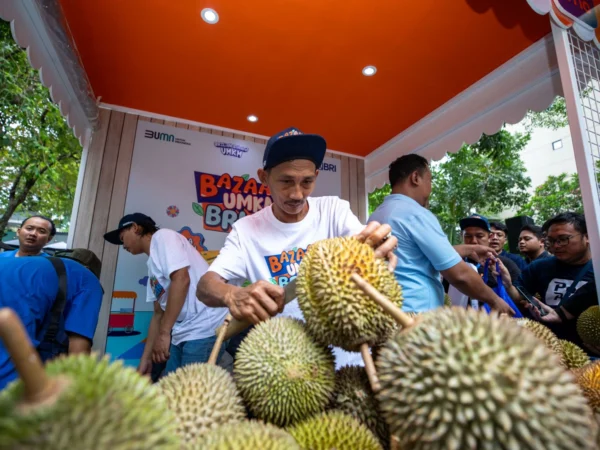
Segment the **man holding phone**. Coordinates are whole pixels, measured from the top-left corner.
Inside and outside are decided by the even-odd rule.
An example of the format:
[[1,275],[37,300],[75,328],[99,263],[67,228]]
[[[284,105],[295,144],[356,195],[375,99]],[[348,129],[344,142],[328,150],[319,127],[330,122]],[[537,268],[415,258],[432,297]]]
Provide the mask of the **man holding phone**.
[[[505,288],[513,300],[519,302],[530,311],[532,317],[548,326],[560,339],[565,339],[582,346],[584,345],[576,331],[576,319],[588,308],[598,303],[593,269],[585,219],[582,214],[568,212],[556,216],[547,221],[542,227],[546,237],[546,244],[555,256],[534,261],[525,269],[514,283],[504,265],[500,265]],[[532,295],[540,294],[542,299],[538,306],[547,313],[542,316],[539,310],[524,299],[518,288]]]

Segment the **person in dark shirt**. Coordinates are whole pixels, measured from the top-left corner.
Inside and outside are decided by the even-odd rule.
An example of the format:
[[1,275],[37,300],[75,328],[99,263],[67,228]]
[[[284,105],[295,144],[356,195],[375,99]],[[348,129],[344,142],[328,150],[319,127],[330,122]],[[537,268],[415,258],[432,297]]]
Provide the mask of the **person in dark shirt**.
[[[460,220],[460,226],[464,244],[479,245],[487,247],[491,247],[490,239],[491,233],[491,228],[488,219],[483,216],[475,214],[467,218]],[[520,274],[520,270],[516,264],[510,259],[502,255],[498,255],[498,260],[500,260],[508,270],[512,279],[516,279]],[[474,265],[481,275],[484,271],[484,261],[479,262],[466,258],[465,261]],[[491,271],[488,278],[487,285],[491,288],[497,287],[496,275]]]
[[[566,339],[582,347],[584,345],[576,331],[576,321],[580,314],[591,306],[598,304],[591,254],[584,215],[575,213],[564,213],[556,216],[546,222],[542,228],[546,236],[546,243],[554,256],[536,260],[527,267],[513,284],[506,268],[501,266],[505,287],[512,299],[528,309],[533,319],[545,324],[561,339]],[[543,309],[548,313],[543,317],[523,299],[516,287],[522,288],[532,295],[540,294]]]
[[509,259],[514,262],[521,272],[527,265],[524,259],[520,256],[507,252],[504,248],[506,244],[508,235],[508,229],[504,223],[498,222],[491,222],[490,225],[491,230],[490,233],[490,247],[494,249],[501,257]]
[[527,265],[531,264],[534,261],[552,256],[546,251],[543,236],[543,232],[541,227],[533,225],[526,225],[520,230],[519,241],[519,250],[524,257]]

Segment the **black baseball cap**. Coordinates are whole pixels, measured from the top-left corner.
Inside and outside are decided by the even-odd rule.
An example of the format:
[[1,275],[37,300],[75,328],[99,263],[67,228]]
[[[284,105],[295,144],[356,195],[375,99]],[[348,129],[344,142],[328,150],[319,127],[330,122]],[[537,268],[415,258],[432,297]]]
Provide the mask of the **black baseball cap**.
[[476,214],[474,214],[466,218],[461,219],[459,223],[462,232],[469,227],[476,227],[481,228],[489,232],[491,231],[489,221],[486,217]]
[[120,221],[117,229],[104,234],[104,239],[110,243],[117,245],[122,245],[119,235],[122,230],[130,226],[135,223],[138,224],[143,222],[155,225],[154,220],[148,216],[142,213],[133,213],[124,216]]
[[319,169],[324,159],[327,146],[325,139],[321,136],[313,134],[305,134],[296,128],[290,127],[276,134],[269,139],[266,145],[263,158],[263,169],[269,169],[287,161],[302,159],[306,159],[315,163],[317,169]]

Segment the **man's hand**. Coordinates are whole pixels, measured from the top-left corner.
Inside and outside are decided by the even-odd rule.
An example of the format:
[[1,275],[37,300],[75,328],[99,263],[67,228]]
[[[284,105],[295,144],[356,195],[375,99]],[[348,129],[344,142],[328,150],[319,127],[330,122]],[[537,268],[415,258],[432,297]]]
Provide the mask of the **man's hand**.
[[496,311],[499,315],[506,314],[512,317],[515,315],[515,311],[502,299],[500,297],[496,297],[495,301],[492,304],[488,303],[488,304],[492,310]]
[[152,361],[149,359],[141,359],[137,369],[138,373],[144,376],[145,375],[150,375],[152,370]]
[[482,245],[476,245],[469,245],[470,249],[469,258],[477,262],[485,261],[488,259],[495,261],[497,256],[497,253],[493,248]]
[[360,241],[366,243],[375,249],[375,256],[379,258],[384,258],[388,260],[388,269],[393,272],[397,263],[397,258],[394,251],[397,247],[398,242],[396,237],[391,234],[392,228],[387,224],[380,224],[374,221],[369,223],[358,235],[354,236],[356,238]]
[[152,354],[152,361],[157,364],[166,362],[169,358],[170,354],[170,350],[171,338],[170,333],[160,331],[154,343]]
[[499,274],[496,268],[496,263],[497,261],[500,271],[500,273],[504,287],[507,289],[512,285],[512,280],[509,272],[505,265],[504,265],[500,259],[494,260],[489,261],[489,269],[493,275],[497,278]]
[[282,287],[275,285],[263,280],[260,280],[244,288],[233,288],[224,299],[226,305],[234,318],[242,320],[247,320],[254,324],[268,319],[283,311],[285,305],[284,290]]

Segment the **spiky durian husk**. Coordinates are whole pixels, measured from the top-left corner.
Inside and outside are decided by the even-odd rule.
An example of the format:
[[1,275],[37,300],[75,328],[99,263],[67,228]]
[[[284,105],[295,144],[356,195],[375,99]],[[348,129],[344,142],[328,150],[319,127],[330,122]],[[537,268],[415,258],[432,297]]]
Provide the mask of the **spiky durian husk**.
[[546,326],[538,322],[526,318],[516,319],[517,323],[531,332],[539,339],[545,343],[547,347],[562,357],[563,351],[562,346],[559,341],[558,337]]
[[366,343],[372,346],[382,343],[396,330],[396,324],[386,312],[358,288],[350,278],[351,274],[356,272],[398,306],[402,306],[402,297],[401,288],[383,260],[375,258],[374,251],[369,245],[362,243],[354,238],[343,238],[339,237],[320,241],[312,245],[304,257],[299,269],[297,284],[298,301],[307,324],[307,330],[320,342],[326,345],[333,345],[349,351],[359,351],[361,344]]
[[328,450],[332,449],[363,450],[379,450],[383,449],[374,434],[364,425],[354,418],[347,414],[337,411],[331,411],[310,418],[292,427],[288,430],[298,443],[303,450]]
[[578,369],[584,366],[590,362],[589,357],[585,351],[575,344],[569,341],[565,340],[559,340],[562,348],[562,354],[564,363],[568,369]]
[[377,362],[378,373],[382,389],[377,395],[385,418],[403,450],[428,449],[532,449],[552,448],[557,450],[590,449],[594,438],[591,411],[575,382],[574,375],[560,364],[560,358],[544,346],[533,335],[526,333],[511,320],[471,310],[439,308],[421,316],[422,321],[413,328],[399,333],[386,343]]
[[229,424],[218,427],[203,435],[199,441],[189,450],[248,450],[252,449],[261,450],[300,450],[299,446],[293,437],[285,431],[272,425],[253,420]]
[[446,293],[444,296],[444,307],[451,307],[453,306],[452,301],[450,296]]
[[600,347],[600,306],[596,305],[589,308],[581,314],[577,320],[577,332],[583,341],[587,344]]
[[379,403],[372,390],[364,367],[354,366],[344,366],[336,372],[336,387],[333,399],[332,406],[335,410],[339,410],[350,415],[365,425],[377,436],[384,447],[388,447],[389,443],[389,429],[381,414]]
[[316,343],[311,339],[300,321],[285,317],[278,317],[258,324],[243,341],[238,350],[234,366],[234,376],[237,386],[249,409],[259,419],[281,426],[286,426],[324,410],[329,403],[335,386],[335,377],[334,358],[331,350]]
[[588,401],[590,405],[597,414],[600,414],[600,361],[595,361],[595,362],[584,367],[578,370],[576,375],[577,377],[577,381]]
[[99,361],[95,355],[73,355],[54,359],[47,364],[46,371],[51,376],[65,376],[70,380],[68,385],[54,403],[28,412],[19,411],[15,405],[21,397],[23,386],[20,380],[12,383],[0,393],[0,449],[19,449],[70,450],[74,449],[131,450],[141,448],[166,449],[181,449],[176,430],[175,416],[168,410],[165,400],[147,378],[141,376],[132,368],[124,367],[120,361],[110,363],[106,356]]
[[176,416],[178,433],[182,441],[188,445],[193,444],[200,436],[217,427],[232,422],[238,422],[244,420],[246,416],[245,409],[234,382],[230,374],[220,367],[210,364],[193,364],[180,368],[161,379],[158,385],[159,390],[166,399],[169,408]]

